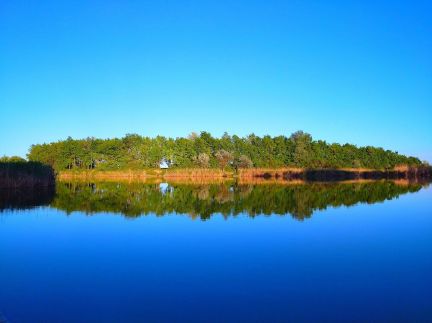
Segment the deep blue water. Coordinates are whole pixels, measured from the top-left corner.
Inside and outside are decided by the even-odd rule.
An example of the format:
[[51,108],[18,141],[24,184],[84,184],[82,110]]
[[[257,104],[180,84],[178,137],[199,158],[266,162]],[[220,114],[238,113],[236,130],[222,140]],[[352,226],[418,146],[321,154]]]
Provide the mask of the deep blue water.
[[157,216],[150,212],[145,216],[131,218],[115,212],[64,211],[54,202],[49,206],[18,210],[4,209],[0,215],[0,312],[11,322],[159,322],[320,321],[394,321],[399,322],[432,321],[432,187],[378,203],[333,207],[314,211],[311,216],[301,221],[289,215],[248,216],[249,211],[239,212],[237,216],[225,217],[217,212],[205,221],[173,212]]

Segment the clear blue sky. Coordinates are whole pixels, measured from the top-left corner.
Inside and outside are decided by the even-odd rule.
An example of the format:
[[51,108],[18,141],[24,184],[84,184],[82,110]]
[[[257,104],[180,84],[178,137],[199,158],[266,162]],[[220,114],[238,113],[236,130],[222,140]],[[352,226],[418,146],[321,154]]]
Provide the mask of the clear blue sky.
[[432,1],[180,1],[35,1],[1,0],[0,5],[0,154],[25,156],[30,145],[73,137],[118,137],[128,133],[147,135],[184,136],[193,131],[207,130],[218,137],[225,131],[239,135],[254,134],[287,135],[300,129],[311,133],[314,138],[335,142],[380,146],[432,161]]

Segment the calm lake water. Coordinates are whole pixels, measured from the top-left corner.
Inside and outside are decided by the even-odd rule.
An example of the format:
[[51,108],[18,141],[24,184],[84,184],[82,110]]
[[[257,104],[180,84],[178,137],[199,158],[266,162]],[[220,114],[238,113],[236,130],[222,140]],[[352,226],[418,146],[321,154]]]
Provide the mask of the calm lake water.
[[432,322],[432,188],[416,184],[400,185],[390,182],[379,183],[283,185],[270,184],[250,185],[224,184],[206,185],[99,183],[58,183],[55,191],[41,190],[34,192],[1,191],[0,196],[0,322],[3,315],[9,322],[159,322],[320,321],[369,321]]

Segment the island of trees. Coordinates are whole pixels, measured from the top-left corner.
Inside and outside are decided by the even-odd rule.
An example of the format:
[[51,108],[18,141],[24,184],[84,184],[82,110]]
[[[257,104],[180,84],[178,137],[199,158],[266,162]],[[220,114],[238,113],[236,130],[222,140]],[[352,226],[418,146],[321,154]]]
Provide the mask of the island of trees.
[[408,167],[420,167],[423,163],[416,157],[405,156],[397,152],[370,146],[360,147],[350,144],[327,143],[321,140],[313,140],[310,134],[298,130],[290,136],[266,136],[260,137],[253,134],[243,137],[226,134],[219,138],[215,138],[209,132],[193,133],[187,137],[171,138],[160,136],[153,138],[145,137],[135,134],[129,134],[122,138],[106,139],[89,138],[76,140],[69,137],[67,140],[31,146],[28,156],[29,160],[49,165],[57,171],[70,170],[134,170],[165,167],[177,169],[191,168],[218,169],[235,171],[243,168],[274,168],[293,167],[306,169],[339,169],[344,168],[382,170],[390,170],[402,165]]

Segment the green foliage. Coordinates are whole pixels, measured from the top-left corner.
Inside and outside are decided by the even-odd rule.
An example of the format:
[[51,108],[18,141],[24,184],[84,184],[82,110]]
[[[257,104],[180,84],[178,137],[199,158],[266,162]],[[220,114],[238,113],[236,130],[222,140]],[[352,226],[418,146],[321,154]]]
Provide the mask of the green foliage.
[[0,157],[0,163],[25,163],[26,161],[26,160],[18,156],[12,156],[10,157],[6,156],[2,156],[4,157]]
[[344,168],[391,169],[398,165],[418,166],[422,164],[420,160],[414,157],[408,157],[389,150],[369,146],[365,147],[359,147],[349,144],[330,144],[320,140],[313,140],[310,134],[299,131],[289,137],[281,136],[273,137],[269,136],[259,137],[253,134],[242,138],[236,135],[232,136],[226,133],[220,138],[214,138],[209,132],[193,133],[186,138],[168,138],[160,136],[154,138],[144,137],[134,134],[128,134],[124,138],[102,139],[90,138],[75,140],[70,137],[66,140],[47,144],[32,145],[27,158],[32,161],[37,161],[52,166],[55,170],[78,169],[94,169],[107,170],[156,168],[163,159],[173,168],[190,168],[194,167],[211,168],[237,168],[260,167]]

